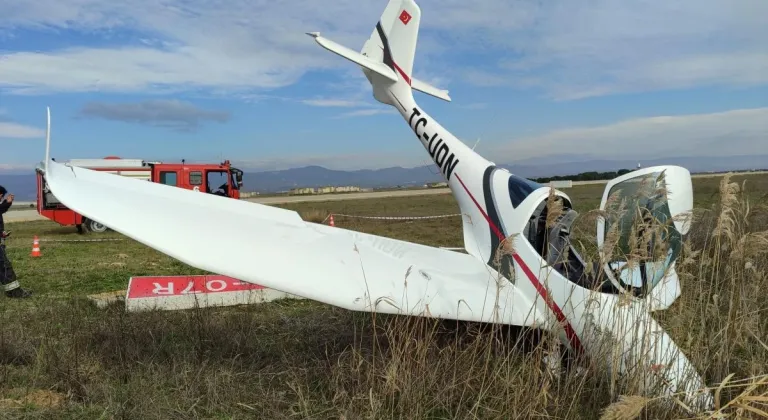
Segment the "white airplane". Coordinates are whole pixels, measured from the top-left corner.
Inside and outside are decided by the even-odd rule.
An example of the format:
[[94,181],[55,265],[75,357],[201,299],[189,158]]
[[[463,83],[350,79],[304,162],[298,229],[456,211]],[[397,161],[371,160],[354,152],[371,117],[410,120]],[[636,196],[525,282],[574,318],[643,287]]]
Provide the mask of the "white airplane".
[[[293,211],[136,180],[50,161],[47,145],[44,172],[50,189],[64,205],[121,233],[189,265],[350,310],[529,326],[553,330],[571,352],[584,352],[618,375],[639,372],[647,376],[646,391],[674,394],[691,407],[711,408],[713,398],[693,366],[649,312],[669,307],[681,293],[674,265],[690,222],[675,219],[692,209],[692,185],[689,171],[677,166],[650,167],[629,173],[608,182],[600,206],[605,209],[611,195],[628,200],[630,205],[647,205],[655,217],[669,221],[670,233],[664,238],[669,248],[668,257],[633,265],[619,258],[596,268],[605,279],[599,287],[590,287],[597,274],[588,275],[585,263],[568,241],[569,229],[575,215],[568,195],[554,191],[564,208],[553,227],[546,224],[550,188],[515,175],[489,161],[461,142],[416,104],[413,89],[450,102],[448,92],[411,77],[421,16],[420,7],[412,0],[390,0],[360,54],[315,33],[308,33],[323,47],[361,66],[372,86],[374,99],[397,108],[444,176],[463,214],[464,253],[307,222]],[[640,185],[658,185],[668,190],[643,202],[632,197]],[[216,220],[216,241],[209,241],[199,230],[199,220]],[[605,243],[607,230],[619,222],[611,218],[598,221],[598,245]],[[620,231],[622,240],[629,241],[629,231]],[[557,258],[566,251],[570,257],[564,262]]]

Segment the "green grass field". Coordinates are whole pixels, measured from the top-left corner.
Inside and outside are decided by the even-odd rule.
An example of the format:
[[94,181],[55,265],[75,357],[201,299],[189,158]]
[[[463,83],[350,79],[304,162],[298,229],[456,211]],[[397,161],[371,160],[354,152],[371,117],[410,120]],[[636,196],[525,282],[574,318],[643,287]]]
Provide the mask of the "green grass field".
[[[585,418],[678,418],[687,416],[683,410],[671,411],[638,397],[612,405],[620,395],[632,395],[631,389],[616,388],[593,366],[586,377],[570,373],[560,379],[549,376],[538,363],[551,337],[534,337],[518,330],[495,331],[479,325],[356,313],[301,299],[249,306],[172,312],[126,313],[119,304],[98,310],[85,296],[125,288],[130,276],[194,274],[203,273],[118,234],[78,235],[75,229],[46,222],[8,223],[13,235],[7,248],[21,283],[35,292],[35,298],[20,302],[0,297],[0,418],[202,418],[219,419],[242,418]],[[720,178],[694,178],[696,219],[679,269],[684,294],[669,310],[657,316],[713,387],[734,374],[720,393],[722,413],[757,419],[768,411],[768,215],[765,207],[768,175],[732,177],[739,186],[746,180],[746,193],[721,193]],[[329,213],[386,216],[450,214],[459,212],[452,197],[448,195],[283,205],[319,222]],[[460,217],[417,221],[375,221],[335,217],[337,226],[435,246],[462,246]],[[594,219],[588,212],[598,206],[604,185],[587,185],[565,190],[582,214],[578,233],[587,246],[595,237]],[[179,241],[215,241],[216,220],[202,221]],[[40,237],[42,258],[30,258],[33,236]],[[96,238],[116,241],[66,242]],[[519,338],[536,345],[519,346]]]

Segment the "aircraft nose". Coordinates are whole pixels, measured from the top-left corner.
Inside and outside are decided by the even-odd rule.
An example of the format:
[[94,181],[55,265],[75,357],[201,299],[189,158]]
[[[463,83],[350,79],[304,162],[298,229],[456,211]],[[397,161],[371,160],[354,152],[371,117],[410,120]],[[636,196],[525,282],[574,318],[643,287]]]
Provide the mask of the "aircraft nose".
[[609,370],[613,370],[628,383],[639,386],[637,390],[653,397],[670,397],[669,401],[676,399],[691,409],[698,411],[711,409],[714,404],[713,396],[695,367],[667,333],[651,316],[646,307],[641,304],[620,303],[618,299],[605,297],[599,305],[588,305],[583,315],[582,343],[592,359],[605,362]]

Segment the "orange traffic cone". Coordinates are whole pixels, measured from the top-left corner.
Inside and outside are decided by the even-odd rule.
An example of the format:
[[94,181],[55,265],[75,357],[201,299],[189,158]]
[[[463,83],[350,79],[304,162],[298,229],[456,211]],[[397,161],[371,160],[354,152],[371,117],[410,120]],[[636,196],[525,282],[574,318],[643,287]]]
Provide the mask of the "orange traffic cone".
[[34,237],[33,243],[33,247],[31,255],[33,257],[40,257],[41,255],[40,249],[39,246],[39,240],[36,234]]
[[329,221],[330,226],[335,226],[333,215],[331,213]]

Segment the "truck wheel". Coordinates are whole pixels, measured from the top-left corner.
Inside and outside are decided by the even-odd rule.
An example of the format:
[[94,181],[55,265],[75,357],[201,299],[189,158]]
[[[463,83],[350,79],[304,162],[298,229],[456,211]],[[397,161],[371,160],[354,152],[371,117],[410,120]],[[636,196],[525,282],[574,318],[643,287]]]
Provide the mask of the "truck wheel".
[[103,233],[107,231],[107,227],[104,225],[100,223],[93,220],[88,219],[88,220],[84,222],[87,228],[90,232],[99,233]]
[[85,232],[84,228],[82,224],[77,224],[76,227],[79,235],[80,234],[84,234]]

